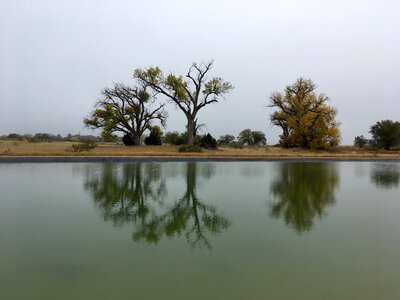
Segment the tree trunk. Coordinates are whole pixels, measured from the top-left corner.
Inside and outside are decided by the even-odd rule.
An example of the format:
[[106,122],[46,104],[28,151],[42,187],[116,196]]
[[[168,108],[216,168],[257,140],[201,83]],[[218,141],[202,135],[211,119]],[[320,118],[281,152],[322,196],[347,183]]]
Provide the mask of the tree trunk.
[[187,133],[187,144],[189,145],[193,145],[194,141],[195,127],[195,123],[194,118],[190,118],[189,120],[188,118]]
[[141,144],[140,137],[141,139],[141,135],[137,133],[135,133],[131,136],[133,136],[134,145],[137,146]]

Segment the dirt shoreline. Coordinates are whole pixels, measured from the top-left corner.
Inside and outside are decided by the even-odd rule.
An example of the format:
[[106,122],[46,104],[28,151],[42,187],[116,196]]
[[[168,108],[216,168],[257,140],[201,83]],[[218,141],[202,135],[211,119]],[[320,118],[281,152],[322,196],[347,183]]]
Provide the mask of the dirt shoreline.
[[77,142],[41,142],[35,143],[24,141],[0,140],[0,162],[80,162],[123,161],[284,161],[396,161],[400,161],[400,149],[394,149],[389,151],[381,149],[373,151],[350,146],[343,146],[335,147],[325,150],[317,150],[294,148],[284,148],[273,146],[246,146],[238,148],[234,148],[227,146],[221,146],[216,150],[209,150],[205,149],[200,153],[185,153],[179,152],[179,146],[164,144],[160,146],[149,146],[143,145],[132,147],[127,147],[122,144],[114,143],[98,143],[96,147],[88,151],[80,152],[73,151],[73,146]]
[[283,161],[292,162],[327,162],[331,161],[336,162],[358,162],[362,161],[369,162],[400,162],[400,158],[388,158],[340,157],[195,157],[197,156],[189,157],[178,156],[172,157],[160,157],[138,156],[134,157],[112,156],[49,156],[2,156],[0,159],[0,163],[68,163],[113,162],[189,162],[193,161],[204,162],[206,161],[211,162],[279,162]]

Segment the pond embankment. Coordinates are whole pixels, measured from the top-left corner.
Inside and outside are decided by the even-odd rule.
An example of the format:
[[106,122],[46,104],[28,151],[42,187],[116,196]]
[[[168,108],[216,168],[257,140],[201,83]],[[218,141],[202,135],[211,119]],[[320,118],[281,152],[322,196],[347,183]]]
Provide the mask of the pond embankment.
[[78,152],[72,151],[72,145],[78,142],[43,142],[35,143],[24,141],[16,141],[4,140],[0,142],[0,162],[90,162],[113,161],[204,161],[279,161],[283,160],[294,161],[333,161],[337,160],[344,161],[357,161],[362,160],[373,161],[377,160],[382,161],[386,160],[389,161],[400,160],[400,150],[377,150],[375,151],[348,146],[341,146],[326,150],[287,149],[274,146],[245,146],[242,148],[234,148],[226,146],[222,146],[217,150],[208,150],[204,149],[201,153],[180,153],[177,146],[172,145],[152,146],[137,146],[127,147],[119,143],[98,143],[96,147],[88,151]]

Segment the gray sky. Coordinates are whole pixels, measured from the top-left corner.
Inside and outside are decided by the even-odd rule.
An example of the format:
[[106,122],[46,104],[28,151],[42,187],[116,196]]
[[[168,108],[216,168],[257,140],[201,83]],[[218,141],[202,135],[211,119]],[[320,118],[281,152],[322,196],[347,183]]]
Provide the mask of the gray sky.
[[[368,135],[369,127],[378,120],[387,119],[400,120],[400,99],[398,90],[400,79],[400,1],[340,1],[256,1],[176,1],[105,1],[93,0],[37,1],[0,0],[0,134],[46,132],[65,135],[69,133],[93,133],[84,128],[82,120],[90,111],[103,88],[117,82],[132,83],[132,73],[135,68],[159,65],[162,70],[184,75],[191,63],[214,59],[215,63],[211,76],[219,76],[235,85],[234,91],[218,104],[207,106],[199,114],[199,122],[206,124],[209,132],[216,137],[228,133],[236,136],[242,129],[249,128],[265,132],[268,144],[278,142],[279,129],[271,127],[269,120],[270,110],[265,108],[271,93],[282,90],[301,76],[311,78],[331,100],[330,105],[337,107],[344,144],[351,144],[355,135]],[[183,131],[186,123],[183,113],[170,104],[167,131]]]

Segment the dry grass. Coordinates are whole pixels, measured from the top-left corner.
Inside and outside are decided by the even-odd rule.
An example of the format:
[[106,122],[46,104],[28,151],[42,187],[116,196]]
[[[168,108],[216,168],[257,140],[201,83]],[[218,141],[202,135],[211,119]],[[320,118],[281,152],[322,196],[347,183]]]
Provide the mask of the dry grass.
[[288,149],[270,146],[261,146],[245,147],[242,149],[237,149],[229,147],[222,147],[218,150],[205,150],[201,153],[178,153],[178,146],[169,145],[155,146],[139,146],[127,147],[122,144],[110,143],[99,143],[95,149],[77,153],[68,151],[75,142],[46,142],[32,143],[25,141],[12,141],[4,140],[0,142],[0,156],[101,156],[148,157],[230,157],[271,158],[387,158],[400,158],[400,150],[384,151],[386,150],[371,151],[348,146],[343,146],[334,148],[327,151],[320,150]]

